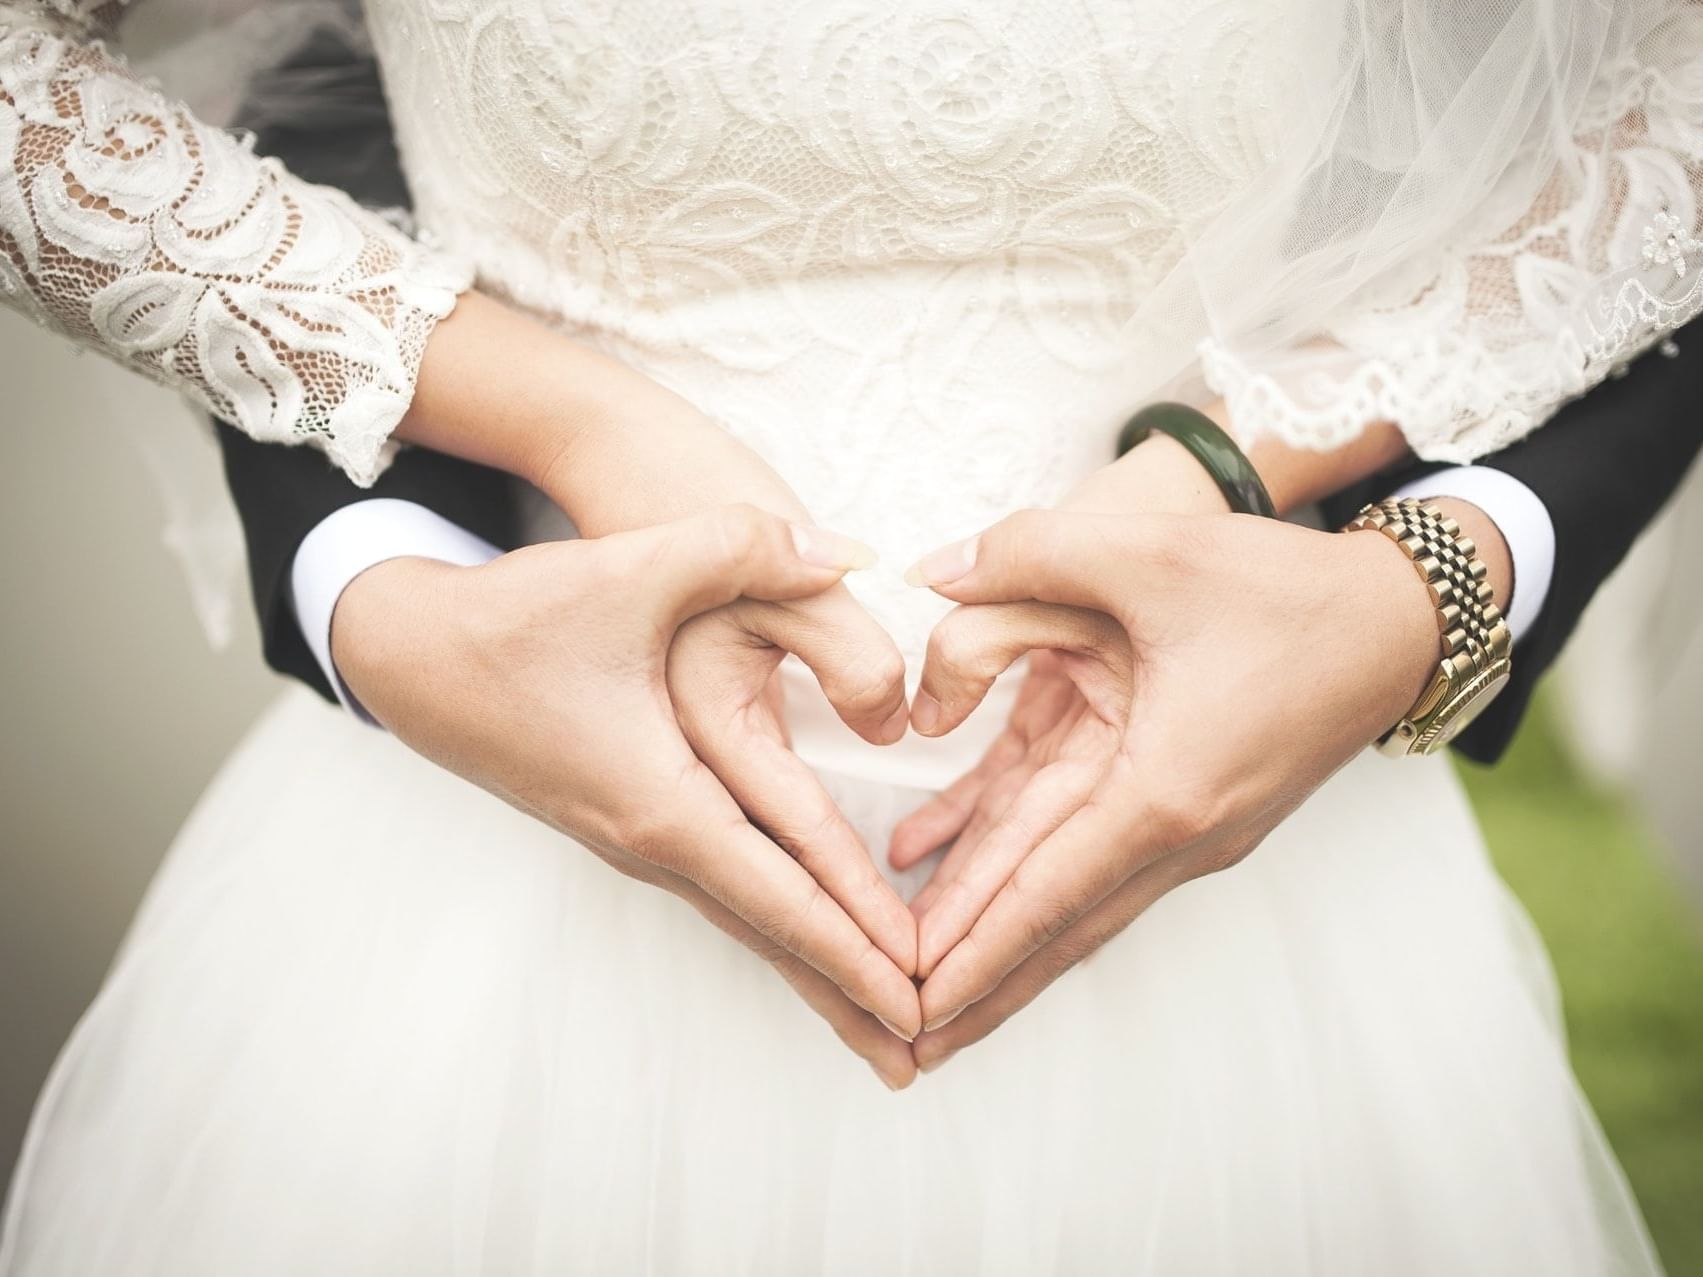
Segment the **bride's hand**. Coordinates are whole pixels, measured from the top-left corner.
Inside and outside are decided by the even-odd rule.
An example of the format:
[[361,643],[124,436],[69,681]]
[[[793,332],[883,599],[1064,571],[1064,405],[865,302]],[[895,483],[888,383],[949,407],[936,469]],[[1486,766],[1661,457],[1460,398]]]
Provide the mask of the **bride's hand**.
[[[923,965],[944,945],[921,990],[926,1031],[914,1045],[919,1067],[930,1067],[991,1031],[1171,888],[1237,862],[1331,774],[1396,721],[1416,697],[1438,660],[1437,626],[1428,596],[1401,552],[1378,535],[1325,533],[1245,516],[1160,516],[1025,512],[998,523],[977,539],[936,552],[918,566],[931,586],[964,607],[947,618],[956,627],[988,626],[976,643],[931,643],[922,688],[939,706],[924,735],[948,732],[972,710],[999,669],[1029,646],[1062,649],[1075,691],[1099,721],[1090,730],[1066,712],[1049,729],[1088,742],[1094,783],[1061,786],[1047,803],[1020,792],[935,897],[923,920]],[[1115,632],[1082,623],[1075,632],[1059,618],[1099,613],[1115,623]]]
[[[743,597],[782,601],[820,598],[868,553],[856,543],[746,507],[732,507],[640,531],[526,547],[481,567],[461,568],[419,559],[390,560],[356,577],[338,603],[331,632],[335,663],[355,696],[384,725],[419,752],[579,840],[625,873],[672,890],[769,960],[891,1086],[907,1084],[913,1069],[909,1048],[877,1019],[909,1038],[921,1027],[918,999],[908,974],[868,938],[911,920],[895,896],[885,902],[836,860],[844,845],[817,852],[822,884],[756,828],[682,735],[667,683],[668,648],[683,625]],[[859,847],[868,875],[880,879]]]

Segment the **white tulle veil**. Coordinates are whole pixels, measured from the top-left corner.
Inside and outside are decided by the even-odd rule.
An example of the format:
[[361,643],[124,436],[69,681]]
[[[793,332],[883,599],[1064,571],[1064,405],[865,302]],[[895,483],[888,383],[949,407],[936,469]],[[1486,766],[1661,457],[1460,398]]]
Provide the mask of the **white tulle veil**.
[[276,69],[315,32],[333,30],[354,49],[369,53],[359,0],[134,0],[119,26],[120,44],[131,62],[189,105],[203,119],[229,126],[241,114],[255,125],[292,118],[338,91],[340,77],[317,68],[298,68],[281,77]]
[[[1332,447],[1368,421],[1394,416],[1422,456],[1468,461],[1539,426],[1549,410],[1698,311],[1698,195],[1703,186],[1703,7],[1686,0],[1479,0],[1311,0],[1291,7],[1287,72],[1271,89],[1265,168],[1239,198],[1201,230],[1171,280],[1142,304],[1130,329],[1144,341],[1173,342],[1169,360],[1184,374],[1198,357],[1246,433],[1275,429],[1297,443]],[[1692,268],[1675,261],[1690,240]]]

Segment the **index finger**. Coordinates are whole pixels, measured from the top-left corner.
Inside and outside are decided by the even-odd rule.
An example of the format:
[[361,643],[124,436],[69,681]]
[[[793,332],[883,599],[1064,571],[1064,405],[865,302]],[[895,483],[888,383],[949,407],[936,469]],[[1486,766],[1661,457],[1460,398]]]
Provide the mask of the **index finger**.
[[1116,889],[1148,855],[1140,823],[1095,797],[1072,814],[1021,863],[959,943],[941,959],[920,990],[924,1028],[939,1028],[972,1003],[987,995],[1019,964],[1070,927]]
[[689,736],[695,750],[759,829],[795,858],[906,975],[915,970],[917,937],[914,918],[906,905],[876,867],[871,854],[814,773],[790,748],[737,720],[695,724]]
[[823,1019],[847,1047],[866,1061],[891,1090],[904,1090],[915,1078],[915,1061],[907,1045],[883,1027],[873,1015],[853,1004],[831,980],[786,950],[779,948],[694,884],[671,875],[670,887],[711,923],[767,961],[813,1011]]
[[[677,805],[678,811],[699,813],[693,821],[670,825],[659,835],[656,860],[697,885],[768,939],[788,950],[832,980],[856,1003],[885,1022],[909,1042],[922,1028],[919,1001],[911,980],[862,931],[814,877],[748,821],[708,770],[700,764],[685,777]],[[720,812],[719,819],[704,821],[706,812]]]
[[798,658],[813,673],[824,696],[847,726],[875,745],[891,744],[904,735],[908,718],[904,660],[893,640],[841,582],[813,597],[742,609],[741,618],[750,632]]

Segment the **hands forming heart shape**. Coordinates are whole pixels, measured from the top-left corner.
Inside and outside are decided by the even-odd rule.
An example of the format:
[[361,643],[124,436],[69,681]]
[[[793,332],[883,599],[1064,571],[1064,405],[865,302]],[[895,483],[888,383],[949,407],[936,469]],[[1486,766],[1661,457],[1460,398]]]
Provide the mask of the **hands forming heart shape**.
[[[846,571],[870,565],[866,549],[811,525],[797,496],[761,458],[683,399],[625,366],[472,295],[439,331],[406,424],[410,440],[495,464],[529,479],[575,521],[581,540],[533,545],[474,569],[403,558],[369,568],[342,593],[332,620],[332,660],[355,697],[402,741],[572,837],[625,873],[672,891],[765,958],[895,1088],[990,1032],[1174,886],[1237,861],[1292,809],[1411,705],[1438,658],[1434,613],[1404,554],[1381,536],[1340,536],[1232,514],[1188,450],[1158,435],[1088,477],[1059,511],[1023,511],[918,563],[914,580],[960,605],[933,633],[916,702],[907,707],[899,652],[840,583]],[[980,764],[896,829],[888,856],[903,867],[950,843],[931,881],[907,908],[815,777],[789,749],[772,676],[787,651],[809,664],[842,719],[873,744],[952,731],[1016,657],[1037,654],[1015,716]],[[1400,455],[1393,426],[1330,454],[1273,452],[1293,496],[1324,493]],[[482,375],[517,362],[548,371],[559,397],[531,381]],[[1489,521],[1456,515],[1476,539]]]
[[[1246,516],[1023,512],[921,561],[915,578],[960,605],[933,632],[915,702],[907,707],[899,652],[840,582],[869,556],[857,543],[744,505],[627,531],[526,547],[475,569],[404,558],[367,570],[343,593],[332,628],[334,660],[357,699],[408,745],[575,838],[624,873],[671,891],[768,961],[889,1086],[900,1087],[996,1028],[1175,885],[1237,862],[1284,816],[1410,705],[1437,657],[1431,607],[1401,552],[1380,536],[1333,535]],[[1034,655],[1013,719],[974,769],[896,828],[888,855],[901,868],[950,843],[930,882],[907,908],[811,771],[791,752],[773,692],[775,667],[789,650],[809,664],[844,720],[874,744],[951,732],[1015,658]]]
[[[652,523],[523,548],[477,568],[400,558],[367,570],[344,591],[333,620],[333,659],[354,696],[403,742],[567,834],[627,874],[670,891],[767,960],[889,1086],[900,1087],[989,1033],[1176,885],[1237,862],[1310,793],[1411,705],[1437,659],[1434,615],[1403,554],[1381,536],[1341,536],[1238,515],[1023,511],[918,563],[912,579],[958,604],[932,634],[915,703],[906,705],[903,660],[840,580],[871,558],[855,541],[745,505],[679,516],[660,499]],[[868,849],[788,743],[772,676],[788,651],[810,666],[842,719],[873,744],[951,732],[1017,657],[1034,655],[1013,719],[974,769],[896,828],[888,856],[901,869],[951,844],[920,896],[907,907],[874,865]],[[594,493],[613,490],[607,475],[580,465]]]
[[[933,632],[909,723],[924,736],[943,736],[964,721],[1002,672],[1027,653],[1033,662],[1010,722],[977,766],[895,829],[888,856],[902,870],[945,845],[950,848],[907,911],[813,774],[791,753],[770,692],[772,673],[787,650],[803,657],[849,725],[877,744],[903,735],[903,670],[891,643],[839,586],[805,599],[736,602],[685,623],[668,658],[669,687],[686,740],[754,823],[797,860],[869,946],[813,966],[838,980],[841,997],[817,984],[800,991],[890,1086],[901,1086],[992,1031],[1174,886],[1235,863],[1411,702],[1436,656],[1427,600],[1380,538],[1340,537],[1238,516],[1124,516],[1028,511],[923,559],[911,578],[960,604]],[[781,940],[791,954],[810,951],[808,911]],[[1321,729],[1296,738],[1302,705],[1316,714]],[[903,995],[893,973],[915,984],[914,1000]],[[706,702],[694,688],[724,689]],[[1415,639],[1392,649],[1392,634]]]

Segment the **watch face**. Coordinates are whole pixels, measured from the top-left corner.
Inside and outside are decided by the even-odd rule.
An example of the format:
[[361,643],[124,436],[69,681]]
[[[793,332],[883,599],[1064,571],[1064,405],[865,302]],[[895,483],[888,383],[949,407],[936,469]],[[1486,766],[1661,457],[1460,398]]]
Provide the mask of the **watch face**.
[[1473,722],[1507,684],[1510,672],[1510,663],[1503,661],[1475,679],[1459,693],[1452,703],[1444,708],[1431,728],[1423,752],[1430,753],[1444,748]]

